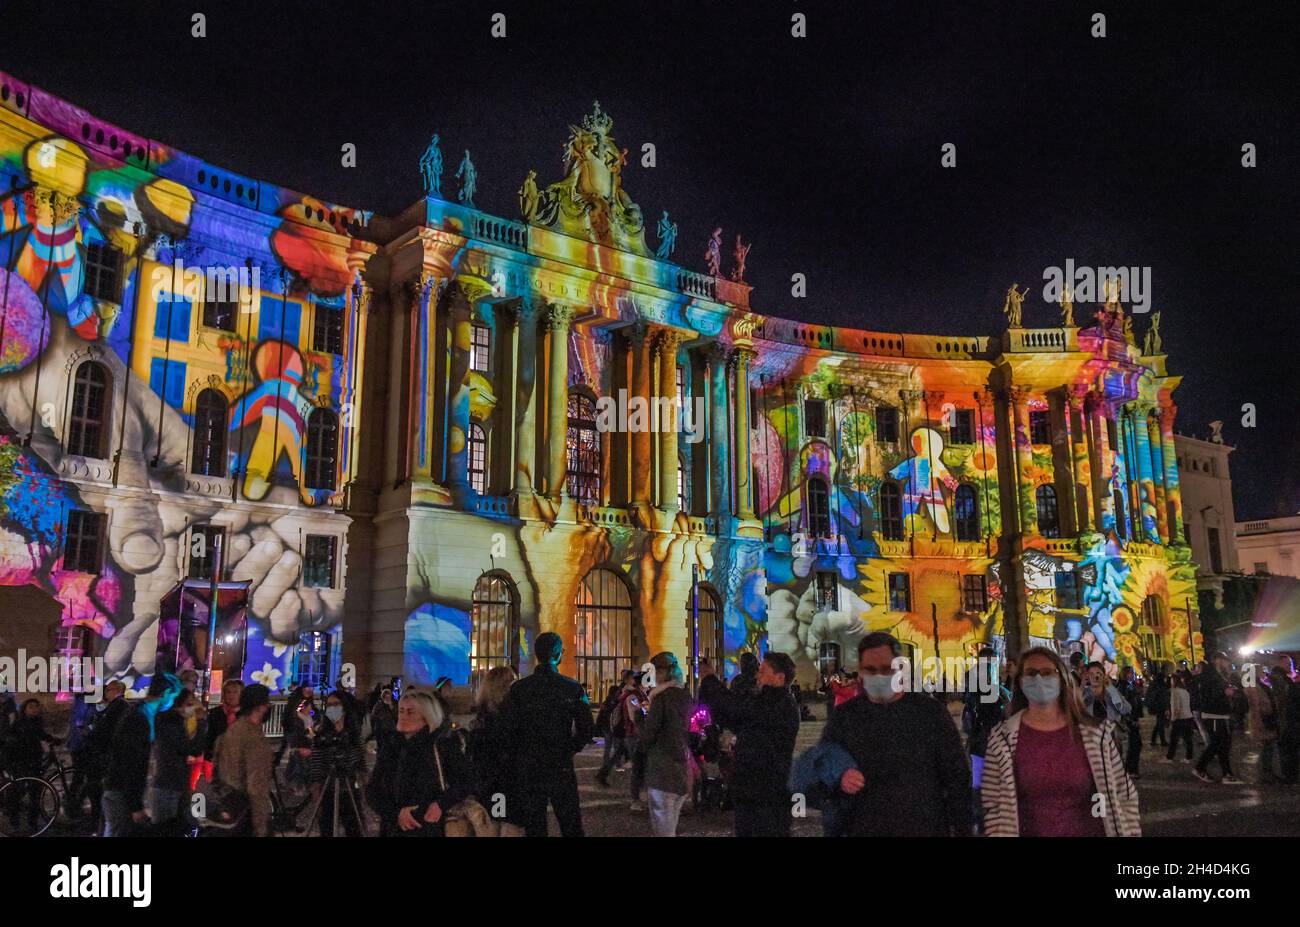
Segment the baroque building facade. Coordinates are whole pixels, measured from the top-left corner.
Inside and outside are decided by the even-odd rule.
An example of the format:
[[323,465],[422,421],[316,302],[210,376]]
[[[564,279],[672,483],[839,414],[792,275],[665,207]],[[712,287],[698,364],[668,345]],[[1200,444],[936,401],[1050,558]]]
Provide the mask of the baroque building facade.
[[595,690],[661,649],[733,665],[741,650],[789,651],[808,680],[833,655],[852,666],[863,634],[888,629],[917,657],[969,657],[984,643],[1013,654],[1039,642],[1120,665],[1186,659],[1195,572],[1184,537],[1173,431],[1175,386],[1162,353],[1143,354],[1119,299],[1111,298],[1085,326],[1013,327],[992,335],[899,334],[792,322],[752,311],[743,272],[698,274],[671,263],[671,243],[647,248],[643,215],[625,189],[611,119],[598,108],[570,130],[565,178],[539,189],[531,172],[520,191],[521,223],[472,208],[472,189],[443,197],[440,157],[425,153],[425,196],[397,217],[376,216],[244,177],[116,127],[11,76],[0,74],[4,326],[1,337],[0,603],[34,589],[55,605],[49,647],[104,656],[109,671],[138,681],[175,659],[201,660],[208,603],[217,590],[222,669],[272,685],[331,679],[349,663],[362,687],[392,676],[463,685],[504,662],[526,669],[536,634],[556,630],[566,642],[563,668]]

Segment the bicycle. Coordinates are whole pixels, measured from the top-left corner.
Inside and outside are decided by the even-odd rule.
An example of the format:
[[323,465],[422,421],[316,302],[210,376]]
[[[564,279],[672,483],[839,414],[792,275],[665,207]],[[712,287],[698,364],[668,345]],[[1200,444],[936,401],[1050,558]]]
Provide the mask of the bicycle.
[[58,791],[51,782],[43,778],[32,776],[13,777],[8,770],[0,770],[0,837],[35,837],[44,834],[58,819],[61,803]]

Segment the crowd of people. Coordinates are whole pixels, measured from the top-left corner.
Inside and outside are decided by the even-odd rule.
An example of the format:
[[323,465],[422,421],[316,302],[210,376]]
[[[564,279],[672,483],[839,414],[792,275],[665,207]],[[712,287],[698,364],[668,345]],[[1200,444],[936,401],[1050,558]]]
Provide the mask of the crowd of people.
[[[157,674],[141,700],[128,700],[122,682],[109,683],[98,706],[76,700],[68,744],[74,767],[64,809],[84,830],[108,836],[226,833],[263,836],[304,830],[326,835],[443,836],[546,836],[550,811],[564,837],[584,835],[574,757],[600,735],[605,749],[595,782],[611,790],[613,772],[626,770],[629,809],[647,813],[653,835],[676,836],[683,807],[692,798],[730,811],[736,836],[785,836],[808,807],[820,809],[823,832],[830,836],[1139,836],[1138,792],[1143,746],[1165,747],[1164,761],[1191,763],[1197,739],[1204,744],[1191,772],[1207,783],[1214,763],[1224,784],[1238,783],[1230,758],[1234,734],[1248,721],[1261,744],[1260,781],[1295,784],[1300,763],[1300,690],[1285,662],[1244,680],[1221,652],[1191,668],[1141,679],[1128,667],[1112,680],[1103,665],[1038,646],[1003,664],[991,648],[980,652],[978,669],[991,685],[967,685],[959,725],[942,694],[907,691],[898,681],[899,641],[879,631],[861,639],[856,673],[830,672],[823,686],[829,716],[820,741],[796,757],[796,738],[806,714],[796,691],[794,662],[786,653],[742,654],[730,685],[706,659],[699,664],[698,692],[693,696],[676,655],[659,652],[646,675],[627,669],[605,695],[594,717],[584,686],[558,672],[564,651],[559,635],[544,633],[535,640],[536,669],[523,679],[504,665],[478,679],[473,721],[455,724],[441,686],[378,686],[364,701],[341,687],[322,695],[305,686],[289,694],[277,750],[263,728],[273,705],[267,687],[227,681],[218,704],[203,711],[196,673]],[[0,754],[11,777],[39,776],[56,739],[46,729],[38,700],[0,712]],[[1153,718],[1148,745],[1136,721],[1146,714]],[[283,795],[295,789],[306,797],[296,808]]]

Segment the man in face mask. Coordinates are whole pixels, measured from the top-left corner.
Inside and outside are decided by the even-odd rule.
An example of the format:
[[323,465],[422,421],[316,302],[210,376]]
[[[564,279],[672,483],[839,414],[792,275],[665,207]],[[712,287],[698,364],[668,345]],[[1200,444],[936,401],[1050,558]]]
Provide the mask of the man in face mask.
[[838,706],[823,735],[823,742],[836,744],[852,756],[856,766],[843,773],[838,787],[846,797],[846,831],[853,836],[968,836],[972,830],[970,777],[959,734],[945,705],[926,694],[904,692],[894,660],[902,655],[900,643],[888,633],[874,632],[859,642],[859,665],[864,695]]

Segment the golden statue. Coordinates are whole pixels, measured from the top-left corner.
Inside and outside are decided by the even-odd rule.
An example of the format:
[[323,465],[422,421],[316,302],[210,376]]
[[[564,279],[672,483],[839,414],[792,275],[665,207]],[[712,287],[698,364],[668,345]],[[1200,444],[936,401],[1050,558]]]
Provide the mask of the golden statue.
[[540,196],[536,180],[536,170],[530,170],[518,193],[521,213],[525,222],[529,222],[536,216],[540,200]]
[[1068,328],[1075,327],[1075,323],[1073,315],[1073,295],[1069,288],[1065,288],[1061,298],[1062,314],[1062,326]]
[[1018,328],[1022,326],[1022,302],[1029,291],[1027,286],[1023,292],[1017,291],[1018,284],[1014,282],[1006,294],[1003,311],[1008,320],[1009,327]]

